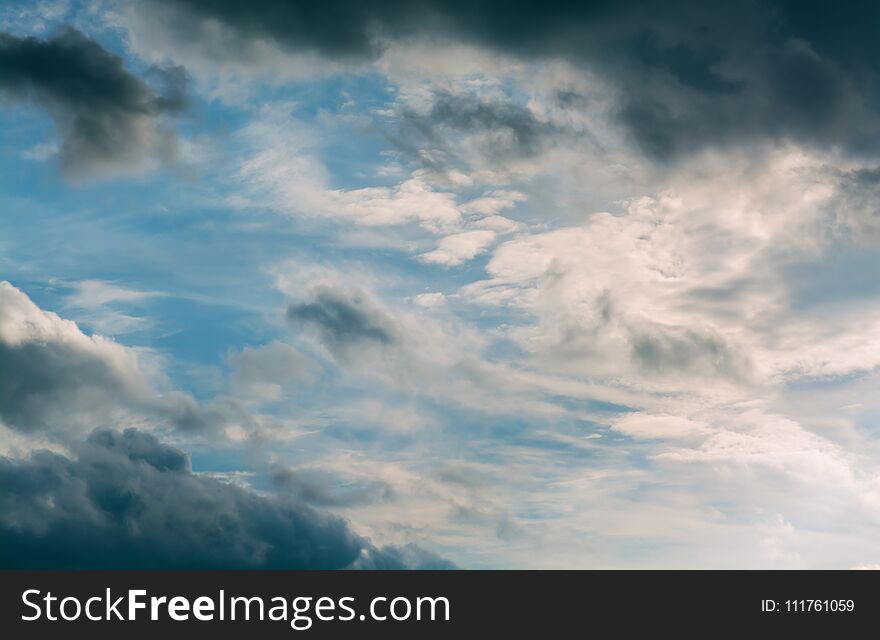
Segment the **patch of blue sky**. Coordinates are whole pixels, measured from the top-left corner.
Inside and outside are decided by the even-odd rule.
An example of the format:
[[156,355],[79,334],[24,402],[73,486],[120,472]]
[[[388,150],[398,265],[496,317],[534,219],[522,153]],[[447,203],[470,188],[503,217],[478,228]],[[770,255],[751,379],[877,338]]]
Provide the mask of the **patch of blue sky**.
[[194,472],[226,472],[251,471],[257,467],[253,454],[247,447],[237,446],[218,446],[214,444],[208,445],[201,443],[187,444],[186,450],[190,452],[192,468]]
[[827,248],[820,259],[811,258],[791,265],[784,269],[785,280],[791,291],[791,306],[793,311],[827,313],[836,309],[849,313],[861,301],[875,302],[880,296],[880,280],[876,275],[880,269],[880,257],[874,244],[835,243]]

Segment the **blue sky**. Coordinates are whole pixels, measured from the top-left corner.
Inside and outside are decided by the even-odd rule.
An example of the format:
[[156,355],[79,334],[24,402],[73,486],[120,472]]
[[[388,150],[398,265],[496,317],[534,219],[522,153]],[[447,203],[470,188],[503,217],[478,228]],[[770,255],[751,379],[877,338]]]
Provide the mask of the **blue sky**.
[[[845,568],[880,564],[880,459],[876,434],[880,323],[876,136],[880,128],[868,44],[862,58],[788,3],[757,3],[732,16],[705,16],[679,3],[662,17],[645,8],[589,20],[571,7],[571,32],[550,19],[534,18],[533,41],[500,32],[490,3],[465,20],[449,8],[444,30],[406,10],[367,8],[378,31],[311,25],[298,41],[263,20],[273,2],[254,2],[250,23],[222,2],[87,2],[5,3],[0,54],[0,279],[8,283],[1,296],[0,451],[19,474],[45,449],[84,466],[99,445],[123,450],[140,474],[134,441],[89,437],[90,431],[136,429],[154,444],[191,453],[190,479],[288,508],[342,519],[365,548],[416,549],[467,568],[686,567]],[[84,95],[27,60],[59,49],[83,58]],[[723,17],[730,31],[706,42],[691,20],[716,28]],[[521,9],[507,27],[516,36],[530,9]],[[770,29],[769,9],[784,17]]]

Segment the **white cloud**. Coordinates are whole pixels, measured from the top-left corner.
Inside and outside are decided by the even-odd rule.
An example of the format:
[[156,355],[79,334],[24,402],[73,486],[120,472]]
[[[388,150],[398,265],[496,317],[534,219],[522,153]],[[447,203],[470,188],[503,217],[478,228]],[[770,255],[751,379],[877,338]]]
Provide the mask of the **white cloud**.
[[294,215],[317,216],[369,226],[391,226],[414,222],[433,232],[457,228],[462,217],[453,194],[434,190],[419,171],[394,186],[380,186],[355,189],[332,189],[324,167],[309,146],[313,135],[289,117],[285,109],[264,110],[258,121],[249,125],[242,134],[254,151],[241,165],[239,175],[246,196],[237,196],[233,204],[266,206]]
[[85,280],[71,285],[74,291],[65,298],[65,309],[69,312],[81,323],[88,324],[95,332],[107,336],[117,336],[151,327],[153,322],[147,317],[132,315],[121,310],[126,306],[143,302],[164,294],[158,292],[134,290],[122,287],[114,283],[95,280]]
[[67,297],[67,304],[86,309],[92,309],[116,302],[128,302],[141,301],[161,294],[154,292],[141,291],[125,288],[114,283],[95,280],[84,280],[74,284],[75,292]]
[[426,262],[440,264],[446,266],[456,266],[470,260],[484,251],[494,242],[496,235],[494,231],[488,230],[467,231],[445,237],[440,240],[435,250],[422,254],[421,259]]

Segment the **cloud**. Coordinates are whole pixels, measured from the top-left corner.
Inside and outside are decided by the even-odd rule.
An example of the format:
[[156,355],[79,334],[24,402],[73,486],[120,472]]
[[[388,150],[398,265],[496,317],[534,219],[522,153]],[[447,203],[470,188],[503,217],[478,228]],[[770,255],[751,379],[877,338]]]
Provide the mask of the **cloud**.
[[[537,358],[575,373],[587,368],[593,376],[619,376],[637,385],[692,388],[695,380],[704,390],[711,384],[760,385],[812,376],[838,375],[868,371],[877,365],[877,305],[865,299],[860,309],[832,313],[821,302],[828,286],[808,275],[833,265],[846,243],[833,230],[841,196],[839,174],[827,171],[829,157],[789,147],[762,155],[728,156],[717,166],[718,157],[704,156],[699,163],[708,170],[684,167],[660,195],[630,200],[622,213],[597,212],[581,225],[519,235],[496,247],[487,265],[488,279],[463,286],[462,293],[472,301],[527,312],[536,322],[509,328],[506,334]],[[837,296],[858,296],[865,291],[836,284]]]
[[320,288],[315,293],[313,299],[307,302],[293,303],[288,306],[286,316],[291,322],[316,329],[321,340],[335,356],[348,358],[352,350],[371,345],[390,345],[396,341],[392,321],[384,313],[369,302],[362,293],[357,292],[347,295],[329,288]]
[[277,466],[272,472],[272,481],[277,490],[284,495],[295,498],[297,501],[317,507],[341,507],[357,505],[361,506],[380,501],[386,501],[393,498],[393,489],[389,484],[380,480],[354,482],[337,480],[331,473],[317,469],[293,469]]
[[436,249],[421,255],[422,261],[448,266],[457,266],[486,251],[494,241],[496,236],[495,232],[490,230],[467,231],[445,237],[440,240]]
[[436,138],[433,127],[447,127],[463,131],[475,131],[496,130],[510,137],[510,143],[520,154],[529,155],[536,153],[539,146],[543,143],[542,138],[556,131],[551,124],[538,120],[531,111],[512,102],[493,102],[483,101],[473,95],[463,95],[440,91],[434,95],[430,110],[424,117],[412,112],[406,112],[406,117],[413,121],[413,125],[426,132],[431,139]]
[[92,309],[116,302],[132,302],[141,301],[161,294],[155,292],[132,290],[113,283],[96,280],[84,280],[74,285],[75,292],[67,297],[67,303],[72,306],[88,309]]
[[[782,1],[750,2],[719,8],[688,0],[658,4],[646,2],[523,3],[514,8],[492,0],[462,4],[437,2],[333,2],[294,7],[280,0],[261,0],[243,8],[232,2],[211,3],[194,0],[155,0],[149,4],[171,24],[184,25],[179,34],[207,40],[219,29],[234,35],[226,51],[244,56],[256,42],[271,42],[282,49],[347,62],[372,61],[400,43],[429,40],[458,42],[520,60],[565,60],[599,75],[615,89],[617,118],[643,152],[657,161],[680,158],[704,147],[733,146],[762,139],[792,140],[825,148],[842,146],[856,153],[876,153],[880,123],[871,105],[877,101],[877,49],[871,33],[863,27],[878,17],[875,5],[861,1],[842,13],[831,5]],[[516,145],[527,151],[536,140],[533,123],[520,112],[500,112],[476,103],[455,99],[455,104],[440,97],[435,117],[457,126],[496,126],[505,121]]]
[[880,239],[880,209],[877,204],[880,193],[880,168],[872,167],[864,167],[848,170],[830,170],[836,179],[835,195],[830,205],[836,221],[840,224],[844,233],[856,242],[875,246]]
[[[314,339],[332,358],[344,380],[369,397],[378,400],[387,394],[393,399],[398,393],[427,404],[461,408],[486,416],[561,416],[566,410],[546,399],[546,394],[583,399],[598,396],[620,398],[615,392],[576,382],[566,381],[547,373],[496,361],[486,354],[492,339],[453,315],[446,305],[425,305],[423,299],[414,298],[406,302],[388,300],[372,287],[370,273],[352,265],[338,271],[301,268],[290,262],[279,273],[279,287],[294,299],[287,307],[286,317],[300,336]],[[427,423],[420,414],[411,415],[411,411],[376,411],[360,403],[352,405],[334,408],[333,416],[346,423],[374,425],[386,432],[401,433],[408,432]]]
[[100,336],[87,336],[72,322],[40,309],[28,299],[26,295],[7,282],[0,284],[0,399],[0,418],[7,426],[20,431],[76,429],[84,424],[113,422],[126,408],[138,408],[149,404],[151,396],[150,385],[135,352]]
[[0,92],[13,100],[31,101],[48,111],[61,135],[58,158],[62,172],[71,179],[90,178],[143,167],[147,162],[173,159],[176,153],[175,136],[162,124],[161,116],[180,112],[185,106],[186,75],[181,67],[153,68],[149,74],[161,84],[164,91],[159,94],[148,84],[125,69],[122,58],[107,51],[97,42],[69,27],[43,40],[0,33]]
[[[71,364],[73,391],[46,392],[16,419],[14,438],[131,424],[198,441],[204,475],[259,486],[288,502],[341,513],[372,539],[400,543],[429,539],[473,566],[844,566],[877,560],[878,478],[872,441],[880,350],[876,241],[877,161],[860,157],[876,151],[876,47],[853,13],[872,23],[870,10],[759,0],[716,8],[693,2],[553,4],[446,3],[283,5],[257,0],[246,9],[221,3],[143,1],[117,5],[128,51],[143,62],[200,63],[194,75],[213,112],[245,123],[229,137],[220,136],[201,183],[211,204],[194,229],[217,238],[205,252],[260,244],[259,261],[297,254],[286,274],[284,324],[295,334],[277,342],[277,305],[256,304],[260,292],[247,267],[249,309],[271,315],[263,325],[237,323],[194,344],[162,339],[179,373],[197,359],[233,397],[200,404],[152,374],[150,353],[118,347],[136,358],[139,396]],[[28,338],[28,363],[107,363],[110,351],[81,342],[96,325],[72,308],[88,329],[64,338]],[[139,302],[121,281],[110,287],[89,283],[80,292],[112,309]],[[227,471],[228,456],[251,455],[263,445],[274,485],[258,470]],[[248,217],[229,238],[214,205],[225,202]],[[234,449],[202,448],[215,427],[247,439]],[[147,73],[141,76],[180,109],[182,93]],[[380,565],[396,554],[375,549],[360,555],[353,566]],[[344,21],[331,44],[321,33],[325,11]],[[251,329],[252,346],[230,350],[225,341]],[[307,255],[332,265],[330,278]],[[31,157],[42,157],[48,148],[28,145]],[[74,437],[64,458],[78,460]],[[14,327],[41,322],[35,313]],[[264,402],[269,416],[251,413]],[[262,209],[289,216],[276,221]]]
[[317,363],[291,346],[281,342],[273,342],[256,348],[247,347],[236,353],[231,354],[229,360],[233,370],[231,383],[234,392],[267,400],[279,400],[285,389],[298,386],[309,386],[315,382],[320,372]]
[[411,21],[414,12],[407,10],[407,3],[393,1],[386,3],[350,3],[344,2],[291,4],[280,1],[261,2],[249,9],[232,2],[168,1],[161,0],[153,3],[159,9],[170,8],[175,10],[174,17],[186,25],[186,30],[198,37],[210,32],[215,24],[233,31],[239,37],[238,50],[246,52],[248,41],[266,39],[292,50],[317,52],[331,58],[346,60],[376,56],[382,49],[376,38],[382,30],[394,29]]
[[390,570],[404,568],[416,570],[449,570],[457,568],[455,564],[444,558],[417,545],[411,543],[400,546],[385,546],[375,551],[367,551],[355,562],[352,569]]
[[75,458],[39,450],[27,459],[0,458],[0,564],[5,568],[174,569],[308,569],[450,567],[449,563],[420,549],[377,548],[351,531],[342,519],[321,514],[298,502],[268,499],[231,484],[191,473],[188,455],[157,440],[154,436],[131,429],[123,432],[97,431],[77,447]]
[[[429,169],[441,171],[448,164],[473,164],[477,156],[489,167],[505,166],[513,160],[533,158],[551,147],[566,135],[571,139],[580,137],[581,132],[571,129],[564,129],[556,123],[541,119],[531,110],[508,96],[480,95],[471,89],[458,92],[436,88],[427,96],[418,98],[427,107],[403,102],[395,119],[396,130],[387,137],[400,150]],[[455,137],[462,137],[471,144],[467,147]],[[456,157],[464,154],[466,160]]]
[[78,321],[87,325],[96,332],[106,336],[114,336],[137,331],[150,327],[152,322],[147,318],[126,312],[125,307],[141,305],[152,299],[163,296],[162,292],[129,289],[114,283],[95,280],[85,280],[71,284],[72,292],[66,296],[65,308],[74,312]]
[[691,438],[695,436],[705,435],[711,431],[707,424],[676,415],[646,415],[639,413],[629,413],[615,419],[613,425],[616,430],[631,436],[651,439],[676,440],[682,438]]
[[253,424],[253,419],[235,401],[220,399],[203,407],[184,392],[156,388],[164,383],[159,372],[143,364],[142,353],[99,335],[85,335],[74,322],[39,308],[21,291],[5,281],[0,283],[0,420],[9,428],[22,433],[43,433],[65,441],[97,426],[113,426],[121,424],[139,424],[145,420],[188,433],[219,432],[230,426]]
[[436,190],[422,172],[417,171],[393,186],[376,186],[353,189],[334,189],[329,186],[328,172],[316,154],[317,141],[313,140],[313,133],[290,115],[289,104],[262,109],[258,117],[241,131],[240,135],[248,154],[241,163],[236,177],[244,188],[230,203],[240,207],[262,206],[293,215],[317,217],[371,227],[383,227],[415,223],[433,233],[457,227],[462,217],[452,193]]
[[[0,430],[5,450],[24,457],[0,457],[0,547],[0,565],[10,568],[368,568],[451,567],[450,563],[420,548],[375,547],[338,518],[319,513],[309,506],[348,507],[373,501],[381,484],[364,482],[362,490],[333,486],[332,477],[317,467],[276,474],[277,499],[260,496],[241,486],[222,482],[208,474],[193,474],[188,454],[159,441],[150,431],[173,431],[176,437],[198,438],[207,433],[257,432],[272,420],[246,412],[234,399],[219,398],[203,406],[184,393],[155,391],[155,373],[143,367],[137,352],[100,336],[87,336],[72,322],[40,309],[23,293],[6,282],[0,283]],[[273,343],[231,355],[234,385],[265,400],[267,387],[300,384],[314,376],[314,363],[288,345]],[[121,425],[138,425],[121,431],[106,429]]]

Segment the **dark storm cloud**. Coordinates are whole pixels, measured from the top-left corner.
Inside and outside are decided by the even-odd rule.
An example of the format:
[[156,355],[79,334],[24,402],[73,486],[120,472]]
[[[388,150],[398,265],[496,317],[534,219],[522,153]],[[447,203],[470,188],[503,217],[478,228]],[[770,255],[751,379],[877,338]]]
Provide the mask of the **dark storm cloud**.
[[158,118],[163,114],[179,112],[186,104],[186,75],[182,68],[153,69],[148,73],[165,91],[160,95],[148,84],[125,69],[122,58],[107,51],[98,43],[70,27],[45,40],[0,33],[0,93],[14,100],[29,100],[47,110],[53,119],[61,135],[59,161],[64,174],[76,178],[105,173],[142,162],[145,157],[170,158],[174,153],[174,136],[159,124]]
[[247,4],[230,0],[150,0],[151,4],[177,9],[179,19],[193,21],[191,27],[197,31],[199,21],[212,21],[224,25],[247,38],[271,40],[288,49],[300,51],[313,51],[335,59],[373,57],[382,52],[383,40],[428,34],[462,37],[498,48],[536,53],[553,51],[558,45],[547,40],[548,35],[566,36],[567,46],[576,33],[570,26],[626,11],[626,7],[642,3],[576,2],[505,2],[498,0],[478,0],[470,2],[451,0],[304,0],[293,2],[282,0],[256,0]]
[[323,515],[301,504],[268,499],[238,487],[190,472],[189,456],[145,433],[129,430],[122,432],[97,431],[78,447],[75,459],[41,450],[27,460],[0,459],[0,565],[4,568],[234,568],[313,569],[368,568],[449,567],[449,563],[418,549],[377,548],[351,531],[342,519]]
[[[349,0],[218,2],[203,0],[152,0],[192,26],[183,32],[194,34],[206,23],[220,23],[245,40],[268,39],[289,50],[316,52],[333,59],[373,59],[389,41],[428,37],[460,41],[528,59],[560,57],[596,72],[617,89],[618,117],[641,149],[656,160],[667,160],[706,146],[743,143],[752,140],[794,140],[823,147],[840,146],[857,153],[875,153],[880,142],[880,122],[877,117],[880,50],[876,36],[880,23],[880,9],[875,2],[747,1],[736,3],[703,3],[692,0],[609,2],[505,2],[489,0],[462,2],[433,0],[356,2]],[[463,110],[454,116],[476,125],[484,124],[469,104],[457,104]]]
[[295,324],[302,325],[315,329],[324,345],[337,356],[345,356],[350,349],[366,345],[388,345],[394,342],[393,322],[382,311],[374,307],[360,294],[348,294],[328,288],[318,290],[311,301],[289,304],[286,314],[288,319]]

